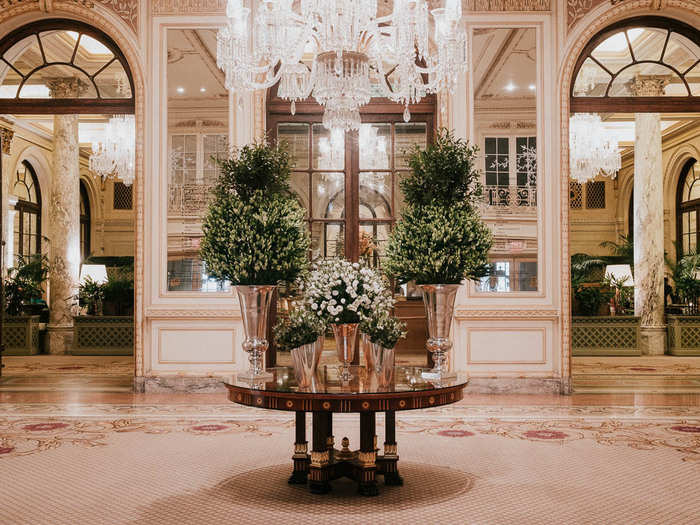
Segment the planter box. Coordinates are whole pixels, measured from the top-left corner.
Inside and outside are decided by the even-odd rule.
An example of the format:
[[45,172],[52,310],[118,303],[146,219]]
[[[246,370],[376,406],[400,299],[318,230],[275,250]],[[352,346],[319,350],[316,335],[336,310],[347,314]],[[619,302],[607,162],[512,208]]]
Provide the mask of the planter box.
[[577,356],[638,356],[642,354],[639,348],[640,332],[640,317],[627,316],[583,317],[572,317],[572,355]]
[[31,316],[6,316],[3,323],[3,340],[5,347],[3,355],[13,355],[17,356],[22,355],[35,355],[40,353],[39,338],[39,315]]
[[74,331],[73,346],[71,351],[72,355],[133,355],[134,327],[133,318],[129,316],[79,316],[74,318]]
[[668,345],[668,353],[672,355],[681,356],[700,356],[700,316],[671,315],[667,315]]

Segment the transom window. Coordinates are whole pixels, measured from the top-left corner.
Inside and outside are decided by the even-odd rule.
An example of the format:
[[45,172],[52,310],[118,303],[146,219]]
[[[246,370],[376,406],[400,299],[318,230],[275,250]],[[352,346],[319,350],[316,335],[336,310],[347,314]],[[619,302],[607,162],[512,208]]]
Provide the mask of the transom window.
[[[11,33],[0,42],[0,113],[16,113],[36,106],[37,102],[49,99],[61,99],[61,108],[72,113],[99,112],[99,106],[104,106],[105,113],[131,114],[134,110],[134,92],[132,76],[125,59],[117,46],[108,36],[89,26],[76,21],[62,20],[45,20],[23,27]],[[79,102],[91,98],[91,105],[84,109]]]
[[37,254],[41,254],[41,195],[37,177],[32,165],[27,161],[23,161],[16,173],[12,192],[18,199],[16,204],[13,228],[13,252],[16,258],[21,256],[25,258]]
[[[650,103],[654,98],[658,105],[666,97],[692,97],[700,105],[700,40],[696,30],[680,22],[657,17],[644,17],[634,20],[621,22],[606,29],[591,40],[577,62],[571,93],[571,112],[593,111],[599,112],[614,111],[621,98],[647,99]],[[593,108],[590,103],[582,101],[591,98],[599,99]]]

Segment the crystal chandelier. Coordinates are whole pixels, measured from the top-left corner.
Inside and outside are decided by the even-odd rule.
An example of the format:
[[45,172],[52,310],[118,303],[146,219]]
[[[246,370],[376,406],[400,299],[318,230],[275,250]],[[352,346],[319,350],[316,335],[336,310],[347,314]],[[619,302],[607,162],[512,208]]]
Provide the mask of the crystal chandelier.
[[92,153],[89,160],[89,169],[104,179],[111,177],[120,179],[125,185],[131,185],[134,180],[135,150],[135,120],[133,115],[124,115],[111,118],[105,128],[103,141],[96,141],[92,143]]
[[614,178],[621,167],[621,157],[617,140],[605,129],[599,114],[577,113],[570,117],[569,129],[570,135],[569,145],[570,177],[582,184],[591,180],[600,174]]
[[[393,12],[385,17],[377,14],[377,0],[254,0],[252,9],[244,6],[244,0],[227,0],[227,26],[219,30],[217,38],[217,64],[225,73],[226,88],[244,93],[278,84],[278,97],[291,101],[291,113],[295,113],[295,103],[312,95],[324,108],[323,124],[328,128],[360,129],[360,109],[375,93],[405,106],[404,119],[410,120],[409,104],[418,102],[427,94],[454,90],[458,75],[466,70],[467,62],[466,32],[459,26],[462,14],[461,0],[446,0],[446,7],[428,10],[426,0],[394,0]],[[429,36],[435,44],[435,51],[429,49]],[[302,59],[312,57],[308,65]]]

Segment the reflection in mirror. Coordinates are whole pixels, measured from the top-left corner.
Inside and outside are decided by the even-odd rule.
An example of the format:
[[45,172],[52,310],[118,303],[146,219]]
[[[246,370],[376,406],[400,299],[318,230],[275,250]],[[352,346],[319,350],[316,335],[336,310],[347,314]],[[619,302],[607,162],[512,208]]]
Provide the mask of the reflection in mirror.
[[167,58],[168,158],[167,285],[168,291],[210,292],[227,291],[229,286],[208,277],[206,268],[198,255],[202,236],[202,224],[219,172],[216,160],[228,157],[228,93],[224,86],[223,73],[216,68],[216,28],[200,29],[167,29]]
[[538,291],[538,192],[537,89],[538,85],[537,32],[536,28],[476,28],[473,33],[474,103],[475,140],[480,148],[480,160],[484,178],[483,217],[494,233],[494,246],[491,252],[492,274],[478,283],[477,290],[481,292],[529,292]]

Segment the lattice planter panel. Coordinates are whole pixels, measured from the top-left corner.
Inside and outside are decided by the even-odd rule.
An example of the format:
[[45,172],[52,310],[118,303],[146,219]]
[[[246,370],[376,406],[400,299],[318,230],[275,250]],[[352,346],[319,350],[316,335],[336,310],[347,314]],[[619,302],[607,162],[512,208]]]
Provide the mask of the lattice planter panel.
[[3,323],[3,339],[5,346],[5,350],[3,355],[34,355],[39,354],[40,350],[39,341],[39,316],[5,316]]
[[671,355],[684,356],[700,356],[700,316],[691,316],[667,315],[668,333],[668,350]]
[[74,318],[74,334],[73,347],[71,353],[75,355],[133,355],[134,330],[133,318],[129,316],[80,316]]
[[642,354],[639,348],[640,330],[640,321],[638,317],[624,316],[611,316],[607,317],[572,317],[572,355],[577,356],[637,356]]

